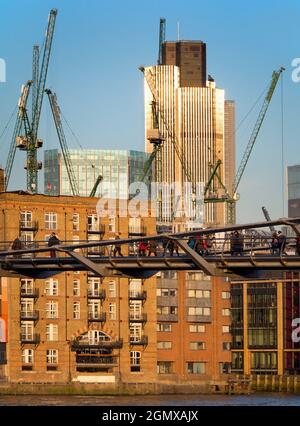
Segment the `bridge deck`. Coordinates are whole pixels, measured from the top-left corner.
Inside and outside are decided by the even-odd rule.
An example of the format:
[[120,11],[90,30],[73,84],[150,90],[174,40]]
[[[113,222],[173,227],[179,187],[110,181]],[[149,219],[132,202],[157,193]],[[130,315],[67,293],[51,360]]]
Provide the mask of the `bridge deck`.
[[[132,256],[116,257],[108,257],[90,256],[86,258],[94,264],[101,266],[102,270],[105,271],[105,276],[114,276],[118,275],[140,277],[150,276],[160,271],[169,270],[178,270],[193,271],[201,269],[196,264],[191,257],[185,255],[175,256],[139,257]],[[270,255],[256,254],[258,255],[230,256],[218,256],[214,255],[206,256],[202,256],[205,261],[215,266],[217,271],[216,275],[230,275],[235,274],[239,276],[247,276],[252,270],[277,271],[287,271],[289,270],[300,271],[300,256],[290,255]],[[88,270],[87,266],[72,257],[66,256],[57,257],[53,258],[49,257],[30,257],[16,258],[8,257],[0,259],[0,275],[5,276],[28,276],[38,278],[42,278],[69,271],[84,271]]]

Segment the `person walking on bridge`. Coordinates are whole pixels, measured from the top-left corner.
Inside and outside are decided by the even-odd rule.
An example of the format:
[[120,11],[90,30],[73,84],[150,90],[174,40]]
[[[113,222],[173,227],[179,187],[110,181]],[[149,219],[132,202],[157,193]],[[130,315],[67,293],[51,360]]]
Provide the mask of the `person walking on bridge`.
[[[50,247],[55,246],[60,244],[60,240],[59,240],[54,232],[53,231],[48,241],[48,247]],[[50,252],[50,256],[51,258],[55,258],[56,257],[56,253],[55,250],[51,250]]]
[[278,231],[278,242],[279,254],[285,254],[286,240],[286,236],[280,231]]
[[[122,257],[123,257],[123,255],[121,251],[121,244],[117,242],[114,245],[113,256],[116,256],[117,254]],[[119,234],[116,234],[115,241],[120,240],[120,238]]]
[[154,256],[157,256],[157,241],[155,240],[150,240],[148,246],[148,256],[152,256],[151,255],[153,252]]
[[[12,244],[11,249],[14,250],[22,250],[24,248],[24,244],[22,240],[18,237],[16,237]],[[20,258],[22,256],[19,254],[14,254],[15,259],[16,258]]]

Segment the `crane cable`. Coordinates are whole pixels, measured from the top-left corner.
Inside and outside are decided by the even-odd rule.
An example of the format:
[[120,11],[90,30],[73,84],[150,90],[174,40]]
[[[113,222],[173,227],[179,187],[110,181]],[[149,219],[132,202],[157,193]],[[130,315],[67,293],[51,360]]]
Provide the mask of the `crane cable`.
[[252,112],[257,105],[261,98],[263,97],[267,90],[270,85],[270,82],[264,89],[255,102],[243,119],[240,122],[237,127],[235,131],[235,135],[237,133],[240,128]]
[[282,212],[283,218],[285,215],[285,172],[284,174],[285,169],[285,165],[284,144],[284,90],[283,79],[283,75],[281,75],[281,127],[281,171],[282,201]]

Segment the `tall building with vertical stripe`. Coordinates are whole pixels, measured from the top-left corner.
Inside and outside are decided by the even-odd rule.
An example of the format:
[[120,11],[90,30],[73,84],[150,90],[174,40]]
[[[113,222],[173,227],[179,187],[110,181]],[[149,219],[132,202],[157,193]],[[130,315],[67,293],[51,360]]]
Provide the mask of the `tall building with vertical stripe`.
[[[162,191],[161,222],[167,224],[174,223],[174,211],[177,222],[185,223],[187,227],[191,224],[191,220],[188,216],[189,209],[187,207],[193,200],[186,201],[186,197],[190,191],[186,189],[185,182],[192,181],[194,185],[204,188],[211,174],[212,166],[221,159],[220,178],[225,179],[225,157],[224,90],[217,88],[214,80],[210,76],[206,80],[206,48],[204,43],[200,41],[184,42],[165,42],[163,46],[163,65],[148,67],[144,69],[153,76],[157,93],[157,99],[155,99],[146,78],[144,83],[145,97],[145,144],[147,152],[152,152],[153,146],[146,137],[153,126],[154,102],[159,110],[158,118],[159,129],[163,139],[163,144],[160,156],[162,174],[161,178],[162,182],[171,185],[175,182],[179,184],[182,197],[180,203],[176,202],[176,197],[171,197]],[[204,212],[203,224],[222,224],[225,220],[225,203],[209,203],[201,206]],[[178,149],[181,154],[181,159],[177,153]]]

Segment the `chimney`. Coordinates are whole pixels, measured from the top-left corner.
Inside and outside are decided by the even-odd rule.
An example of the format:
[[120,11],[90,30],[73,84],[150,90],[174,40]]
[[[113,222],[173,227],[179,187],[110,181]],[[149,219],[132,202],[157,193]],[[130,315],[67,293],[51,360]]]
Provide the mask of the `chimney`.
[[0,192],[5,192],[5,174],[4,169],[0,168]]

